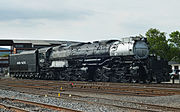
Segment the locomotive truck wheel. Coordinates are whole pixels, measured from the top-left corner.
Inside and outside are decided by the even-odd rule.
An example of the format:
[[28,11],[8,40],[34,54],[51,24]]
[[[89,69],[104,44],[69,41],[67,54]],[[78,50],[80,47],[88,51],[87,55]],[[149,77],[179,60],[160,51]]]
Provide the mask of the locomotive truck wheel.
[[49,78],[49,74],[48,71],[44,77],[45,81],[46,80]]
[[124,83],[131,82],[131,77],[126,76],[126,69],[121,69],[123,70],[116,70],[111,78],[111,81],[114,82],[119,82]]
[[98,81],[104,82],[108,82],[110,78],[109,79],[109,75],[106,70],[102,68],[103,69],[98,68],[95,73],[94,77],[94,81],[100,82]]
[[44,72],[40,72],[41,79],[45,80],[46,78],[46,74],[48,74]]
[[43,77],[46,81],[47,80],[53,79],[54,74],[53,71],[50,71],[44,74],[46,75]]
[[99,69],[97,69],[94,76],[94,81],[99,82],[100,82],[102,78],[101,79],[102,75],[101,70]]
[[17,74],[17,78],[19,79],[20,78],[20,74]]
[[11,76],[17,78],[17,76],[15,72],[14,75]]
[[111,77],[111,82],[118,82],[119,79],[114,76]]

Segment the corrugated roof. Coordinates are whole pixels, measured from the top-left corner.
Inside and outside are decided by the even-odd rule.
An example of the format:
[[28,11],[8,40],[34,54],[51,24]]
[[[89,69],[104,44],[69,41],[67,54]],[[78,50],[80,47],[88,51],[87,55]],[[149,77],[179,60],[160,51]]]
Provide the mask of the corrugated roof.
[[58,44],[71,43],[78,43],[80,42],[70,41],[65,41],[51,40],[13,40],[14,45],[15,44],[20,43],[32,43],[34,45],[47,45]]
[[12,40],[0,39],[0,46],[9,46],[13,44],[13,41]]
[[0,45],[5,45],[9,46],[7,45],[20,44],[30,44],[38,46],[38,45],[41,46],[48,46],[55,45],[68,44],[69,45],[73,43],[81,43],[83,42],[70,41],[66,41],[52,40],[25,40],[19,39],[15,40],[17,39],[13,40],[14,39],[10,40],[0,39]]
[[13,40],[13,43],[31,43],[31,41],[29,40]]
[[13,40],[13,41],[15,44],[20,43],[32,43],[34,45],[51,45],[51,44],[43,40]]
[[36,52],[37,50],[36,48],[35,50],[23,51],[19,53],[15,54],[10,54],[10,56],[15,55],[30,54],[32,54]]
[[169,65],[176,64],[180,64],[180,63],[173,61],[169,61],[168,63]]

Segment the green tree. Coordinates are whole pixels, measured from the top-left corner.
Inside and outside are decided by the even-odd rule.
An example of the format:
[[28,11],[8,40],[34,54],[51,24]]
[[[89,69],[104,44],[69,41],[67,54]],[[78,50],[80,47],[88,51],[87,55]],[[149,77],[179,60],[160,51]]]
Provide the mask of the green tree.
[[174,31],[176,32],[171,32],[173,33],[169,34],[170,38],[168,39],[169,43],[169,44],[171,47],[171,51],[172,55],[171,53],[172,57],[172,60],[179,62],[180,62],[180,32],[178,31]]
[[166,40],[166,36],[165,32],[161,32],[157,29],[154,29],[153,28],[149,29],[146,33],[146,37],[150,47],[150,52],[151,54],[155,54],[161,57],[162,58],[164,58],[170,60],[170,57],[168,56],[170,48],[168,44],[168,41]]
[[4,54],[0,57],[8,57],[10,55],[8,54]]
[[169,33],[170,39],[167,40],[173,45],[178,48],[180,48],[180,32],[178,31],[174,31],[176,32],[172,32],[170,35]]

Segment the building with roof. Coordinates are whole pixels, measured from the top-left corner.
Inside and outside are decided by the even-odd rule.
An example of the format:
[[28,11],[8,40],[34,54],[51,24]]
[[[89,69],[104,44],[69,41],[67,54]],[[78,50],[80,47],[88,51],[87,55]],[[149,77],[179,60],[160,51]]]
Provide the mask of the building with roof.
[[180,63],[174,61],[170,61],[168,64],[172,66],[172,71],[177,74],[180,74]]

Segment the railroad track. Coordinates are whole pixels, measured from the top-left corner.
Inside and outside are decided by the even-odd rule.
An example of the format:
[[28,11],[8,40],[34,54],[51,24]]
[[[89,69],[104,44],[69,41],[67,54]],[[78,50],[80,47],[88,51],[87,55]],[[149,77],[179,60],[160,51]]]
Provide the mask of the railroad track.
[[[114,107],[116,108],[123,109],[131,111],[145,111],[150,112],[148,111],[156,112],[163,111],[161,112],[166,111],[180,111],[180,108],[170,107],[166,106],[162,106],[149,104],[140,103],[136,102],[132,102],[120,100],[113,100],[104,98],[92,97],[82,96],[78,95],[74,95],[72,94],[70,98],[68,94],[61,93],[61,95],[60,99],[70,100],[80,102],[84,102],[84,103],[100,105],[109,107],[110,108]],[[52,91],[48,93],[49,92],[45,90],[41,90],[34,92],[28,92],[28,90],[26,91],[21,91],[21,92],[30,94],[34,94],[44,96],[44,94],[45,94],[50,97],[55,97],[60,98],[57,96],[58,92],[56,91],[54,91],[54,94]],[[136,105],[135,107],[129,106],[124,106],[121,104],[132,105]],[[105,101],[107,103],[101,103]],[[94,99],[90,101],[89,99]],[[118,104],[114,104],[115,102]],[[113,105],[112,103],[113,102]]]
[[[95,93],[119,95],[119,94],[124,95],[131,95],[132,93],[132,96],[138,94],[137,96],[147,96],[151,96],[153,95],[149,93],[155,93],[154,96],[168,95],[172,95],[179,94],[179,90],[175,87],[171,89],[170,93],[163,94],[163,92],[168,91],[168,88],[164,87],[152,87],[148,85],[147,89],[145,86],[140,87],[136,84],[131,86],[131,84],[121,85],[121,83],[119,88],[116,83],[113,85],[106,83],[105,84],[101,83],[76,82],[72,82],[74,83],[73,85],[66,81],[61,81],[63,82],[57,81],[40,81],[34,80],[36,81],[30,80],[10,80],[4,79],[6,80],[0,80],[0,88],[3,89],[17,91],[24,93],[44,96],[45,94],[50,97],[55,97],[60,98],[56,95],[61,91],[61,99],[71,100],[73,101],[82,102],[90,104],[93,104],[122,109],[134,111],[153,111],[157,112],[162,111],[180,111],[180,108],[171,107],[165,106],[155,105],[142,103],[125,101],[121,100],[115,100],[103,98],[94,97],[90,97],[72,94],[71,93],[71,97],[68,96],[70,95],[62,92],[68,91],[72,91],[76,92],[76,91],[80,92]],[[105,100],[108,102],[118,102],[123,104],[125,103],[128,105],[136,105],[138,108],[120,105],[120,104],[105,103],[100,101]],[[14,108],[16,107],[1,106],[4,107],[10,108]],[[30,89],[34,92],[28,92],[29,90]],[[87,100],[89,99],[93,100],[91,101]],[[64,89],[59,89],[62,87]],[[137,93],[135,92],[138,91]],[[160,92],[157,91],[162,91]],[[138,93],[143,93],[141,94]]]
[[146,96],[150,97],[157,96],[163,96],[176,95],[180,95],[180,88],[173,87],[175,88],[164,87],[160,86],[161,87],[153,87],[149,85],[145,85],[137,86],[139,84],[123,84],[125,85],[119,84],[119,86],[118,87],[116,82],[115,85],[117,86],[111,85],[108,83],[102,83],[94,82],[96,83],[78,82],[73,82],[73,86],[70,82],[64,81],[48,81],[26,80],[5,80],[0,82],[1,85],[4,84],[7,86],[11,87],[15,87],[32,88],[42,89],[51,90],[59,90],[62,88],[66,91],[76,91],[96,93],[109,94],[119,95],[138,96]]
[[0,108],[5,110],[2,110],[5,111],[7,110],[8,111],[23,112],[29,112],[23,109],[20,109],[20,108],[7,105],[3,104],[0,104]]
[[149,88],[164,88],[171,89],[169,88],[175,89],[180,88],[180,84],[165,84],[167,83],[159,84],[146,84],[130,83],[119,83],[103,82],[90,82],[74,81],[57,81],[53,80],[55,81],[45,80],[36,80],[24,79],[26,80],[20,79],[13,79],[10,78],[6,79],[0,79],[2,81],[10,83],[17,83],[15,84],[22,83],[28,85],[35,85],[33,84],[40,85],[48,86],[59,85],[68,85],[71,83],[69,82],[76,84],[76,85],[80,85],[85,87],[86,86],[105,86],[117,88],[120,87],[127,87],[131,86],[132,87]]
[[54,111],[59,112],[57,111],[72,112],[80,112],[80,111],[69,109],[56,106],[54,106],[46,104],[34,102],[29,101],[25,100],[22,100],[10,98],[4,98],[0,97],[0,108],[2,108],[6,110],[11,110],[17,112],[23,112],[36,111],[40,112],[41,111]]

